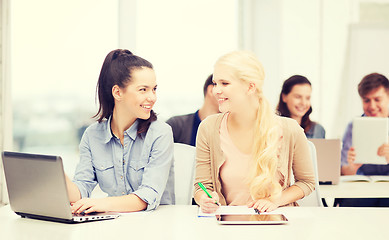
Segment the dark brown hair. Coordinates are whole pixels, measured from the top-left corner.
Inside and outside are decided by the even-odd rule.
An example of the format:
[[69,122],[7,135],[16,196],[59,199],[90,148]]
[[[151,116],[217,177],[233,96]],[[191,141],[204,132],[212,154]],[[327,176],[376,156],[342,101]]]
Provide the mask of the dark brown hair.
[[213,80],[213,74],[209,75],[204,84],[203,89],[204,97],[206,96],[207,90],[209,85],[213,85],[212,78]]
[[[277,113],[281,116],[287,117],[291,117],[290,111],[289,110],[286,104],[282,99],[282,95],[286,95],[290,93],[292,89],[295,85],[305,84],[309,84],[311,87],[311,84],[309,80],[305,77],[300,75],[294,75],[284,81],[282,88],[282,90],[280,94],[279,101],[277,108]],[[309,109],[302,118],[301,122],[301,126],[304,130],[305,133],[309,131],[312,126],[313,121],[311,121],[309,116],[312,112],[312,107],[309,108]]]
[[[133,54],[128,50],[122,49],[118,49],[110,52],[106,57],[102,66],[96,89],[96,93],[99,103],[99,111],[92,117],[97,119],[98,122],[102,122],[104,119],[108,119],[112,115],[115,103],[112,93],[112,87],[116,85],[122,88],[127,87],[131,80],[133,70],[140,69],[144,67],[153,69],[152,63],[140,57]],[[137,132],[139,135],[147,131],[152,121],[156,121],[157,117],[153,110],[150,113],[150,118],[145,120],[140,118]]]
[[387,78],[383,75],[378,73],[372,73],[365,76],[358,85],[358,92],[361,98],[365,97],[369,92],[370,92],[382,86],[383,87],[385,88],[386,92],[389,92],[389,82]]

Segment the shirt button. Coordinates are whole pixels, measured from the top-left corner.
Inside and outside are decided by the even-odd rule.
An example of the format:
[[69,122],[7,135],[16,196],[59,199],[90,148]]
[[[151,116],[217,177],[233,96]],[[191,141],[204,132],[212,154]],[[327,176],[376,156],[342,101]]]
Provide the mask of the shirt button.
[[125,144],[124,147],[127,147],[127,144]]
[[119,177],[122,179],[123,179],[123,176]]

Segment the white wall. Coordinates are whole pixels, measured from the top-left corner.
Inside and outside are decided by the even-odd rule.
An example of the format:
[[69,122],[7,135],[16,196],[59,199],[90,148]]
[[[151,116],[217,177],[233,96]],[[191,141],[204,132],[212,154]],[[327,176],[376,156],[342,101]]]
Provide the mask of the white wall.
[[195,1],[167,0],[163,1],[155,0],[143,0],[136,3],[137,14],[136,18],[135,53],[153,63],[157,78],[158,88],[157,92],[158,100],[154,106],[160,120],[164,120],[173,115],[185,114],[193,112],[200,108],[203,102],[203,85],[207,77],[212,73],[214,62],[222,55],[238,48],[238,13],[236,0],[199,0]]
[[321,55],[322,45],[321,14],[322,8],[319,0],[296,0],[292,1],[274,0],[272,1],[252,1],[254,11],[253,18],[254,26],[253,42],[253,50],[262,62],[265,68],[266,76],[264,91],[269,100],[275,108],[277,104],[283,81],[292,75],[297,74],[306,76],[311,82],[313,86],[312,103],[314,110],[312,114],[312,119],[322,123],[321,118],[320,104],[321,86],[321,64],[322,60]]
[[[342,109],[347,106],[344,104],[345,98],[357,90],[356,88],[343,91],[345,83],[345,70],[347,62],[348,28],[349,24],[357,21],[356,12],[357,1],[343,0],[339,1],[332,0],[328,1],[323,1],[322,8],[323,6],[323,41],[322,60],[321,99],[321,103],[318,107],[322,109],[321,119],[317,119],[325,125],[329,137],[342,138],[346,125],[354,116],[343,114]],[[362,113],[362,108],[359,113]]]
[[[278,96],[282,83],[281,79],[283,51],[282,40],[283,35],[282,30],[283,30],[282,1],[280,0],[275,0],[273,1],[252,1],[251,10],[252,8],[252,34],[253,40],[251,41],[252,45],[252,49],[262,63],[265,69],[266,78],[264,86],[264,93],[275,108],[277,102]],[[244,46],[249,49],[250,49],[250,46]],[[246,38],[250,36],[243,36]]]

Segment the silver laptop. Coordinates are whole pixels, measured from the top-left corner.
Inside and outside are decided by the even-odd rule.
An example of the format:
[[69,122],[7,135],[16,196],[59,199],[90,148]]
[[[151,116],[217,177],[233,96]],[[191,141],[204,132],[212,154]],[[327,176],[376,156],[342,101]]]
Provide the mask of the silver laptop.
[[116,213],[98,213],[74,215],[71,212],[70,204],[68,196],[63,166],[61,157],[55,156],[32,154],[12,152],[3,152],[2,156],[6,181],[11,209],[20,216],[39,219],[69,223],[76,223],[94,220],[116,219],[120,215]]
[[341,163],[340,165],[341,157],[341,143],[340,139],[309,139],[309,141],[313,142],[315,146],[317,154],[317,162],[319,178],[319,184],[326,184],[330,185],[339,183],[340,175],[340,171]]

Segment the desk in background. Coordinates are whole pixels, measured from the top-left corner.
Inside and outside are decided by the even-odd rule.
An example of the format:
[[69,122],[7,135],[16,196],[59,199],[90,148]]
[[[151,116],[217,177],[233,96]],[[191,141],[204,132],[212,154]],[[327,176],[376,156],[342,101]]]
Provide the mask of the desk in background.
[[[336,198],[389,198],[389,182],[345,182],[339,181],[339,184],[335,185],[320,185],[320,193],[322,198],[324,198],[328,206],[333,206],[334,200]],[[388,237],[389,240],[389,234]]]
[[131,239],[202,240],[221,239],[225,240],[256,239],[288,240],[299,239],[340,239],[344,240],[349,239],[357,240],[362,239],[388,239],[388,228],[389,208],[336,208],[304,207],[289,207],[276,210],[285,214],[291,222],[286,225],[251,225],[218,225],[215,220],[211,218],[197,217],[197,206],[173,205],[169,206],[160,206],[156,211],[127,214],[114,220],[110,220],[77,224],[67,224],[22,218],[13,213],[9,206],[0,208],[0,238],[9,240],[16,239],[69,239],[73,240],[100,239]]

